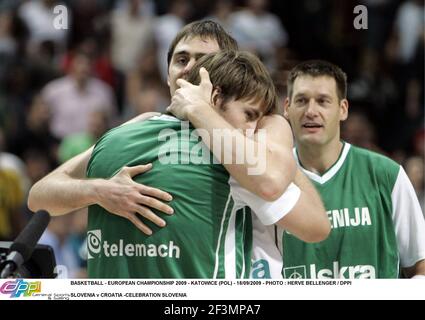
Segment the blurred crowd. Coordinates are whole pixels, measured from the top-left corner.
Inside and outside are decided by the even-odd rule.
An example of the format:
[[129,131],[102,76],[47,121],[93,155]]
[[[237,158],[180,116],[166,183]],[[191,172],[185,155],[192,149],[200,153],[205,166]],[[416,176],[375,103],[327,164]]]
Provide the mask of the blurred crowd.
[[[167,53],[170,42],[185,23],[204,18],[218,20],[238,42],[241,48],[255,52],[265,63],[275,79],[282,104],[286,93],[286,77],[290,69],[301,60],[317,58],[326,59],[339,65],[347,72],[349,83],[350,116],[343,126],[343,136],[346,141],[387,155],[404,165],[423,206],[424,200],[424,70],[425,17],[423,0],[287,0],[283,1],[245,0],[167,0],[0,0],[0,240],[12,240],[20,231],[31,215],[26,205],[26,195],[30,186],[57,166],[91,146],[107,130],[138,114],[149,111],[164,111],[170,98],[167,83]],[[84,238],[87,213],[81,210],[70,215],[53,219],[41,241],[54,247],[58,264],[67,266],[70,278],[84,276],[85,255]],[[355,29],[353,7],[364,4],[368,10],[367,29]],[[59,15],[53,9],[60,4],[67,8],[68,26],[56,29],[53,21]]]

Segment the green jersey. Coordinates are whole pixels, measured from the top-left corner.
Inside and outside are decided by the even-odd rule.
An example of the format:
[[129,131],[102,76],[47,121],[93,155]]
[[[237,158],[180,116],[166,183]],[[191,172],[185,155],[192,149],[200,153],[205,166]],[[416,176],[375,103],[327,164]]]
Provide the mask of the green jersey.
[[414,191],[404,171],[398,164],[386,157],[345,143],[339,159],[323,176],[304,170],[312,181],[322,197],[332,228],[330,235],[326,240],[315,244],[308,244],[283,231],[283,277],[291,278],[397,278],[399,274],[399,266],[410,266],[425,257],[425,223]]
[[306,170],[298,163],[305,173],[311,179],[322,196],[332,228],[330,235],[325,241],[315,244],[308,244],[274,226],[265,226],[257,219],[253,219],[253,249],[251,278],[279,278],[283,276],[289,278],[393,278],[398,276],[398,266],[408,267],[425,258],[425,223],[415,191],[402,167],[384,156],[345,143],[339,159],[326,173],[321,176]]
[[163,115],[143,122],[125,125],[108,131],[96,144],[87,168],[87,176],[91,178],[109,178],[116,174],[123,166],[132,166],[149,163],[153,163],[153,168],[147,172],[134,178],[135,181],[166,191],[173,195],[170,205],[174,210],[174,214],[170,216],[152,210],[166,221],[167,227],[160,228],[141,217],[142,221],[154,231],[152,236],[145,235],[128,220],[108,212],[98,205],[89,206],[88,235],[88,276],[94,278],[222,278],[227,277],[236,278],[247,277],[249,273],[251,226],[250,212],[248,208],[236,206],[228,185],[229,175],[222,165],[218,164],[192,128],[170,116]]

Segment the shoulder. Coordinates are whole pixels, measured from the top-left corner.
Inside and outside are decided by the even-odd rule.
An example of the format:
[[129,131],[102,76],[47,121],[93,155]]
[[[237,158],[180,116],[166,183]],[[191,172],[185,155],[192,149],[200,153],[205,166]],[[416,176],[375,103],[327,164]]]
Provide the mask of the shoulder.
[[394,185],[398,175],[401,167],[398,163],[386,156],[375,152],[352,145],[350,150],[352,159],[355,166],[362,170],[366,169],[370,175],[373,175],[379,182],[384,183],[389,183],[390,185]]
[[145,121],[151,119],[152,117],[159,116],[162,114],[158,112],[145,112],[129,120],[121,125],[122,126],[134,123]]
[[355,157],[361,159],[361,160],[371,162],[373,166],[377,167],[381,167],[383,166],[386,168],[395,168],[399,169],[400,165],[396,162],[388,157],[382,154],[352,145],[351,146],[351,151]]
[[140,140],[140,135],[149,132],[156,132],[164,128],[168,128],[175,129],[175,125],[180,125],[180,121],[150,121],[155,115],[156,117],[158,113],[151,112],[153,113],[146,113],[142,114],[131,120],[121,125],[111,129],[106,132],[106,133],[98,140],[104,142],[107,140],[115,139],[121,139],[125,140],[136,134],[135,138]]
[[264,116],[258,123],[258,127],[259,129],[276,130],[290,130],[290,127],[288,122],[284,117],[280,115],[275,114],[273,115]]
[[106,132],[104,134],[99,140],[105,140],[105,138],[107,138],[125,135],[134,128],[135,124],[137,125],[137,123],[132,123],[124,125],[123,125],[110,129]]

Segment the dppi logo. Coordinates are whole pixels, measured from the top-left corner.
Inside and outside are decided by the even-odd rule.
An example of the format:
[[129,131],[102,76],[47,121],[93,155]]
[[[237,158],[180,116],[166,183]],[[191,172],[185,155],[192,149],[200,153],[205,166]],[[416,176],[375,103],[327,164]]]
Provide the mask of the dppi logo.
[[41,292],[41,281],[29,282],[27,282],[21,279],[17,279],[17,280],[5,282],[0,288],[0,293],[5,294],[10,294],[11,299],[12,298],[16,298],[21,296],[22,295],[26,297],[31,296],[35,293],[37,293]]
[[88,259],[92,259],[99,255],[101,250],[101,238],[102,238],[101,234],[101,230],[97,229],[98,230],[92,230],[88,231],[87,236],[88,257]]

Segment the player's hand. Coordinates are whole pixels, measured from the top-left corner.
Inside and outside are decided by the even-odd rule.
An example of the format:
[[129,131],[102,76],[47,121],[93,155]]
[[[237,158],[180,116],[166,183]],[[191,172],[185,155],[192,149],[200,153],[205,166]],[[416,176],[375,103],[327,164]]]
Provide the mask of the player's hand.
[[139,230],[148,235],[152,235],[152,230],[139,219],[139,214],[162,228],[166,225],[165,221],[152,212],[149,208],[154,208],[167,214],[173,214],[173,209],[161,201],[172,201],[172,196],[164,191],[135,182],[132,178],[137,175],[144,173],[152,168],[151,164],[141,165],[131,167],[124,167],[114,176],[108,180],[103,180],[99,185],[97,194],[99,199],[97,203],[108,211],[112,213],[130,220]]
[[178,79],[176,83],[179,87],[174,94],[170,105],[167,109],[167,111],[172,113],[173,115],[182,120],[188,120],[188,116],[190,112],[196,112],[196,108],[210,107],[213,87],[209,77],[208,71],[204,68],[200,68],[199,72],[201,80],[198,86],[192,84],[183,79]]

